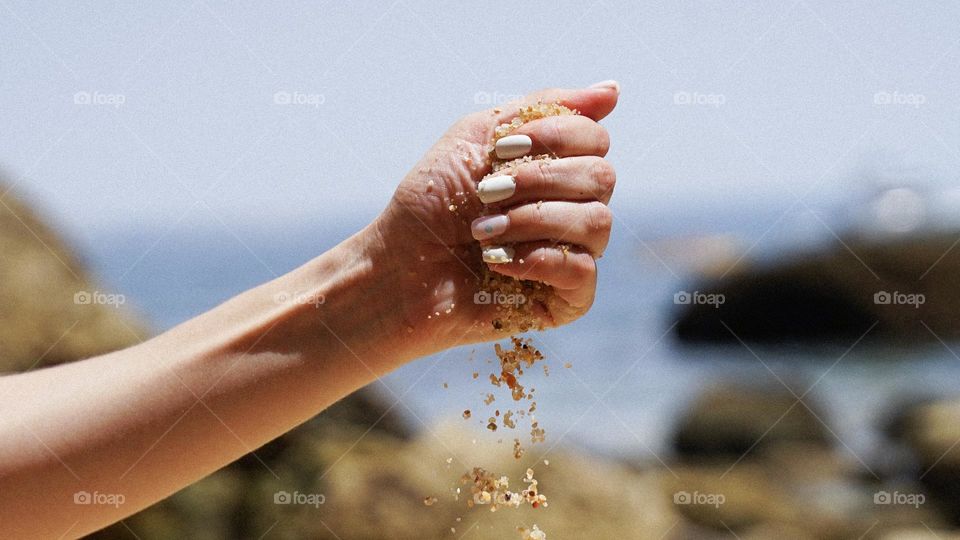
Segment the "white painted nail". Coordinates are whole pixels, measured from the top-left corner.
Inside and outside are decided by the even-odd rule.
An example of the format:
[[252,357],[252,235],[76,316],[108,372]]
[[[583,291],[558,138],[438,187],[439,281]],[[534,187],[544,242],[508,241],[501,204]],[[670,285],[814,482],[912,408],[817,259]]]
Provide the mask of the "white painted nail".
[[516,182],[514,177],[507,175],[502,175],[485,178],[478,185],[477,191],[479,199],[482,203],[487,204],[504,200],[510,197],[514,194],[516,187]]
[[620,86],[618,82],[614,80],[608,80],[596,83],[589,86],[589,88],[594,89],[612,89],[616,91],[617,95],[621,94],[620,93]]
[[472,222],[471,227],[472,236],[477,240],[485,240],[503,234],[506,230],[509,224],[509,216],[500,214],[485,216],[476,219]]
[[530,137],[526,135],[510,135],[496,140],[495,149],[496,154],[499,159],[513,159],[527,154],[532,149],[532,141]]
[[500,264],[512,262],[514,254],[515,253],[513,248],[505,246],[490,246],[483,248],[483,254],[482,252],[483,261],[492,264]]

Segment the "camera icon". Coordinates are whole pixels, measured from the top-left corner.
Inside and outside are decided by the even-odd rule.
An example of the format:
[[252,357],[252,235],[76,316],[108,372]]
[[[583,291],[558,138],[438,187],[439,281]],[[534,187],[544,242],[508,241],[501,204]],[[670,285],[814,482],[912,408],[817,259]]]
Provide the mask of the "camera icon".
[[292,102],[292,96],[290,92],[284,91],[277,91],[273,96],[273,100],[274,104],[279,105],[290,105]]
[[892,295],[888,292],[884,291],[880,291],[875,293],[873,297],[875,304],[882,305],[889,305],[892,300]]
[[884,505],[891,504],[892,501],[890,493],[885,491],[879,491],[874,494],[873,498],[874,504],[880,504]]
[[285,491],[279,491],[274,493],[274,504],[282,504],[284,505],[291,504],[292,498],[290,493]]
[[92,303],[92,296],[89,292],[85,291],[79,291],[74,294],[74,303],[78,305],[88,305]]
[[675,293],[673,297],[674,304],[681,305],[687,305],[691,303],[692,299],[692,295],[685,291],[680,291]]
[[91,504],[92,500],[90,493],[85,491],[79,491],[74,493],[73,498],[75,504],[83,505],[87,505]]
[[474,294],[474,303],[478,305],[487,305],[491,304],[492,300],[492,295],[487,291],[479,291]]
[[92,97],[90,93],[85,91],[81,91],[75,93],[73,97],[74,104],[79,105],[89,105],[92,101]]
[[689,492],[683,491],[678,491],[673,494],[673,500],[674,504],[687,505],[691,503],[691,496]]

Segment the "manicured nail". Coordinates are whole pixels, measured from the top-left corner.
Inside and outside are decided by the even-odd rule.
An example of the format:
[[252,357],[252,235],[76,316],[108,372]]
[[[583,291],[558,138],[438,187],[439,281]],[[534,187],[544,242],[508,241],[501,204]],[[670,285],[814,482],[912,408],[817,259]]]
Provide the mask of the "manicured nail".
[[589,86],[589,88],[594,89],[607,89],[607,88],[615,90],[618,96],[620,93],[620,86],[618,82],[614,80],[607,80],[600,82],[596,83]]
[[512,176],[506,175],[502,175],[485,178],[479,183],[477,190],[479,199],[485,204],[501,201],[510,197],[514,194],[516,186],[516,181]]
[[532,141],[530,137],[526,135],[510,135],[496,140],[495,149],[496,154],[499,159],[513,159],[527,154],[532,149]]
[[514,254],[514,249],[510,247],[491,246],[483,248],[482,257],[484,262],[492,264],[502,264],[512,262]]
[[507,228],[509,224],[509,217],[506,215],[491,215],[481,217],[474,220],[471,225],[472,235],[476,240],[485,240],[502,234]]

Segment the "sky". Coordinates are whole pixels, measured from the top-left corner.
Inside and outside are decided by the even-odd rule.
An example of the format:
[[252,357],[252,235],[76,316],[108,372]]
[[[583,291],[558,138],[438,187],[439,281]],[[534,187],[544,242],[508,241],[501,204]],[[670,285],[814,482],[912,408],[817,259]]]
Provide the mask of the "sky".
[[611,208],[637,237],[657,236],[659,223],[713,230],[738,219],[760,231],[799,212],[842,209],[865,196],[878,181],[956,185],[960,153],[960,5],[952,2],[766,2],[482,2],[433,3],[416,1],[329,3],[195,2],[85,3],[0,0],[0,171],[15,191],[36,202],[66,234],[89,246],[119,234],[133,235],[149,246],[174,230],[223,229],[239,239],[253,231],[282,231],[369,220],[382,209],[402,176],[457,117],[545,86],[577,87],[613,77],[622,83],[620,106],[604,123],[613,138],[610,156],[620,180]]

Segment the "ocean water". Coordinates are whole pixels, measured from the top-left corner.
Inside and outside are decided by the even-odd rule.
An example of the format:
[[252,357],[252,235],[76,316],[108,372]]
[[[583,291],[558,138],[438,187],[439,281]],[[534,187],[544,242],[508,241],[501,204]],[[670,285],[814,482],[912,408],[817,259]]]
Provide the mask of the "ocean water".
[[[670,459],[670,438],[678,417],[707,385],[729,381],[790,386],[798,396],[808,392],[805,401],[818,409],[835,438],[835,445],[865,464],[875,463],[884,448],[877,427],[904,401],[919,397],[960,395],[960,359],[940,344],[903,351],[866,345],[822,347],[812,350],[786,344],[779,346],[688,346],[678,343],[671,328],[677,314],[672,295],[679,290],[695,290],[696,281],[650,260],[642,243],[632,231],[646,229],[616,226],[609,249],[601,262],[596,304],[587,316],[564,328],[529,335],[548,358],[549,376],[537,369],[528,374],[529,385],[536,388],[539,421],[547,431],[547,442],[531,450],[545,452],[558,443],[641,460]],[[91,263],[107,286],[118,291],[160,331],[215,306],[235,294],[293,268],[347,237],[360,223],[339,223],[296,230],[229,230],[224,227],[175,226],[167,231],[131,231],[82,241]],[[458,348],[410,363],[373,385],[415,428],[426,429],[444,421],[470,422],[480,437],[512,438],[512,433],[491,434],[482,428],[488,415],[509,396],[498,394],[486,380],[494,357],[492,343]],[[500,401],[484,407],[483,396],[492,390]],[[784,248],[773,245],[758,248],[758,254]],[[475,412],[469,421],[459,418],[465,408]]]

